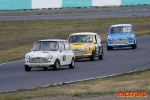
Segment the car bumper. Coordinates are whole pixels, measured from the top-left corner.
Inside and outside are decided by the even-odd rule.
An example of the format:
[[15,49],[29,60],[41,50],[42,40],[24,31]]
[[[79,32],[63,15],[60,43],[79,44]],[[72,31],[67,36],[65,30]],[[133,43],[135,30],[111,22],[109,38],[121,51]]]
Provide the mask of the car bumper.
[[91,56],[93,54],[82,54],[78,55],[75,55],[75,58],[87,58]]
[[91,53],[84,50],[85,49],[82,49],[78,50],[73,50],[73,52],[75,56],[75,58],[86,58],[91,56]]
[[133,45],[135,43],[130,43],[128,44],[108,44],[108,46],[115,47],[129,47]]
[[40,67],[38,68],[43,67],[48,67],[54,65],[54,63],[26,63],[24,64],[30,67],[37,67],[35,68]]

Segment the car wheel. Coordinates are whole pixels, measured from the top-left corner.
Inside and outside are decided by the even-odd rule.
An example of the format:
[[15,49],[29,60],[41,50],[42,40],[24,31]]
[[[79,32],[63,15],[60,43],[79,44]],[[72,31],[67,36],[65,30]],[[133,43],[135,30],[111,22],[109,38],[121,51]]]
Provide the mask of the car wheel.
[[137,48],[137,40],[136,43],[135,48]]
[[78,61],[78,59],[75,59],[75,61]]
[[91,57],[90,55],[90,60],[93,61],[95,60],[95,52],[93,50]]
[[54,64],[53,69],[56,70],[60,67],[60,63],[58,59],[57,59]]
[[70,69],[73,69],[75,66],[75,59],[73,57],[69,66]]
[[30,71],[31,69],[32,68],[26,65],[24,67],[26,71]]
[[42,68],[45,70],[46,70],[49,68],[47,67]]
[[133,45],[132,44],[132,49],[135,49],[136,47],[135,41]]
[[107,45],[107,50],[112,50],[113,48],[114,47],[108,46]]
[[103,49],[100,56],[99,55],[99,60],[102,60],[104,56],[104,54]]

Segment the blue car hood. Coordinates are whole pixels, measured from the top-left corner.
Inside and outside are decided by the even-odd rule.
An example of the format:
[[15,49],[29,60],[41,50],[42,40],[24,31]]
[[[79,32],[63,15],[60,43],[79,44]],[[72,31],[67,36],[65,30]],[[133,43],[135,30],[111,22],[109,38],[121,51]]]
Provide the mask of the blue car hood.
[[123,39],[127,38],[132,34],[130,33],[125,34],[127,33],[116,33],[114,34],[110,34],[110,36],[114,39],[123,38]]

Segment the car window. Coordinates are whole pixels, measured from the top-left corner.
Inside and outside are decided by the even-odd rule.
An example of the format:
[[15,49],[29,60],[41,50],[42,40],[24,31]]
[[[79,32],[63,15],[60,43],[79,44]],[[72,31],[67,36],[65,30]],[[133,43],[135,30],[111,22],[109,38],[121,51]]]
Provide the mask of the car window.
[[69,43],[65,43],[65,49],[67,50],[71,50],[70,44]]
[[50,49],[53,51],[58,51],[59,49],[59,44],[57,43],[50,43]]
[[64,43],[60,43],[60,49],[61,51],[65,51],[65,47]]
[[56,42],[39,42],[35,43],[35,44],[33,48],[33,51],[58,51],[59,48],[59,44]]
[[40,51],[40,44],[39,43],[35,43],[33,47],[33,50],[36,51]]
[[95,34],[94,36],[96,44],[97,43],[97,39]]
[[82,42],[88,42],[88,43],[93,41],[92,36],[90,35],[73,35],[69,37],[69,43]]
[[129,26],[119,26],[115,27],[111,27],[110,29],[110,33],[112,34],[119,33],[131,33],[132,31],[131,27]]
[[100,37],[99,35],[96,35],[97,42],[100,43],[101,42]]

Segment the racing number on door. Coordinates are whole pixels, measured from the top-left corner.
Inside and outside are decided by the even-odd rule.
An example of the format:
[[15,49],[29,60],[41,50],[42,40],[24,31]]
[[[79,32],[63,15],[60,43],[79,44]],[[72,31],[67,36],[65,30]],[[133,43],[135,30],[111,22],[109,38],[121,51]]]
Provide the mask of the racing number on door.
[[62,57],[63,61],[66,61],[66,55],[63,55]]

